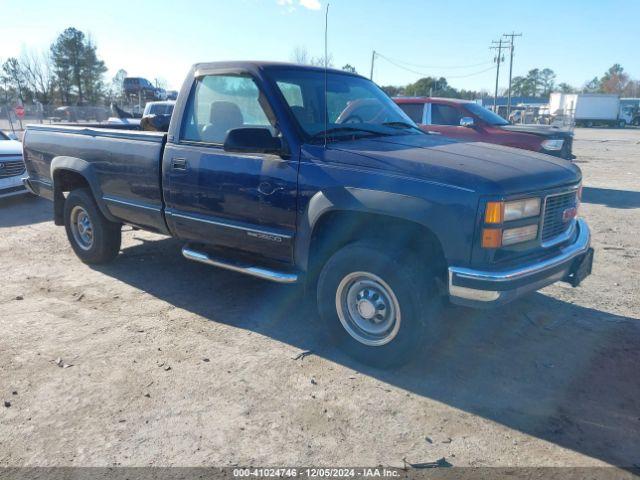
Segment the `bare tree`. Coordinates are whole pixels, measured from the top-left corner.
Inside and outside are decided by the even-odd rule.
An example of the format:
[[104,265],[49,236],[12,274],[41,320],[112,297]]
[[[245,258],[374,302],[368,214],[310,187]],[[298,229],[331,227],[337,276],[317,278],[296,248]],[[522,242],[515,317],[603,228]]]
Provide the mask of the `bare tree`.
[[292,52],[290,57],[292,62],[299,64],[309,64],[309,54],[307,48],[303,46],[296,46]]
[[[313,66],[324,67],[325,65],[325,57],[323,56],[319,56],[317,57],[312,57],[309,62],[309,64]],[[326,66],[329,67],[334,67],[332,54],[328,54],[326,60]]]
[[52,102],[55,83],[51,61],[49,56],[43,52],[38,53],[34,51],[24,51],[21,56],[19,61],[22,69],[25,82],[32,94],[35,100],[44,105],[48,105]]

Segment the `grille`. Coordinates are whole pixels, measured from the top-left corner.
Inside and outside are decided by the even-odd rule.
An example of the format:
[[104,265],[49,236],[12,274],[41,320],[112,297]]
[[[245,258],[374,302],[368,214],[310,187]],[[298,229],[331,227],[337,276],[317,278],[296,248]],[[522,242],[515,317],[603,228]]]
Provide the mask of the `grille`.
[[25,172],[25,163],[21,160],[3,160],[0,156],[0,178],[5,178],[19,175]]
[[547,241],[567,231],[572,224],[573,218],[569,221],[563,221],[563,213],[566,209],[577,206],[577,192],[574,191],[563,194],[547,197],[545,205],[544,220],[543,218],[542,242]]

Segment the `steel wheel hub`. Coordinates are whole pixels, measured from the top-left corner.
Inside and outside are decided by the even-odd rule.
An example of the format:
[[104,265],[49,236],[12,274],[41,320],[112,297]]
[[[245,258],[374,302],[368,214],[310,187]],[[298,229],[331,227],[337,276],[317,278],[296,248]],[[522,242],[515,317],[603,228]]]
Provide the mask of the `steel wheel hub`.
[[75,206],[71,212],[71,218],[70,225],[73,237],[77,245],[84,250],[88,250],[92,247],[94,239],[94,234],[92,222],[86,210],[80,206]]
[[339,284],[336,294],[336,307],[339,318],[346,331],[355,339],[361,343],[371,346],[379,346],[388,343],[397,335],[400,325],[400,307],[396,295],[388,284],[378,276],[369,272],[355,272],[346,276]]

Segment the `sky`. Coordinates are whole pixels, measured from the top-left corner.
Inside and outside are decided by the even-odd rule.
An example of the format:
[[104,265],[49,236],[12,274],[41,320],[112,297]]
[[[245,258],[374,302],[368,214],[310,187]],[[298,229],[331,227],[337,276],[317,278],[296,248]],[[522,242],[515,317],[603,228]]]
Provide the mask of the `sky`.
[[[513,76],[522,75],[532,68],[551,68],[557,73],[557,81],[579,86],[595,76],[599,76],[614,63],[620,63],[633,78],[640,79],[640,0],[546,0],[522,1],[482,0],[329,0],[328,50],[337,68],[349,63],[361,74],[369,76],[373,49],[380,53],[375,62],[374,81],[381,85],[403,85],[427,75],[445,76],[455,88],[493,91],[495,80],[494,52],[489,49],[491,42],[512,31],[523,35],[515,41]],[[108,79],[121,67],[131,76],[164,79],[170,88],[178,89],[190,65],[197,62],[228,60],[267,60],[290,61],[295,47],[305,48],[315,58],[324,53],[324,17],[327,0],[124,0],[90,1],[0,0],[0,61],[25,51],[44,51],[66,27],[73,26],[89,34],[97,46],[98,56],[108,65]],[[508,84],[508,62],[501,68],[500,89]]]

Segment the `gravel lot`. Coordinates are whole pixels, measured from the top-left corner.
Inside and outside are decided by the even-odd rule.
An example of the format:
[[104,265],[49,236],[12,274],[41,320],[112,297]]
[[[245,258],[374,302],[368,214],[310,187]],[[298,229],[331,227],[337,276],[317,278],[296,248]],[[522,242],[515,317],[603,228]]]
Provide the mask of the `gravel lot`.
[[[640,130],[577,129],[575,149],[585,180],[583,214],[592,226],[596,255],[594,274],[577,289],[557,284],[500,310],[485,312],[453,307],[446,314],[447,332],[438,346],[399,371],[381,371],[360,366],[324,343],[314,312],[302,304],[299,288],[271,284],[183,260],[178,241],[130,229],[123,234],[123,252],[113,264],[98,268],[87,267],[74,256],[62,228],[53,226],[49,202],[25,197],[0,201],[0,259],[2,267],[0,298],[0,466],[287,465],[368,465],[403,466],[403,458],[413,463],[444,458],[454,466],[558,466],[633,465],[640,461]],[[314,353],[302,359],[294,358],[307,349]]]

